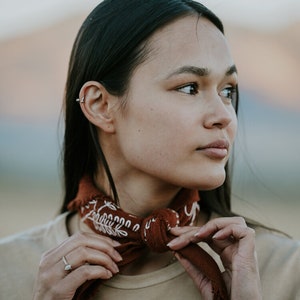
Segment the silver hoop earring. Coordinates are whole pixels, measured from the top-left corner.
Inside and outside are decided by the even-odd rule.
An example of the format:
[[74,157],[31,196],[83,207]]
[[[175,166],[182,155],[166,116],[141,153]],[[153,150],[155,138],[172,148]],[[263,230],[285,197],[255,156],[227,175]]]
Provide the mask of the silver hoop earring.
[[84,103],[85,99],[84,95],[81,99],[79,98],[76,99],[76,102]]

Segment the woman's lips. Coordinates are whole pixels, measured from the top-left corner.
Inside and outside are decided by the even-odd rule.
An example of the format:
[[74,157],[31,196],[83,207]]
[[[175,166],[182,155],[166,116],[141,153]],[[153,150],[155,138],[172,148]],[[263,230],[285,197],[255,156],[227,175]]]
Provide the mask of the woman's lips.
[[201,147],[197,148],[197,151],[202,151],[200,152],[211,158],[218,159],[223,159],[228,156],[229,142],[226,140],[218,140]]

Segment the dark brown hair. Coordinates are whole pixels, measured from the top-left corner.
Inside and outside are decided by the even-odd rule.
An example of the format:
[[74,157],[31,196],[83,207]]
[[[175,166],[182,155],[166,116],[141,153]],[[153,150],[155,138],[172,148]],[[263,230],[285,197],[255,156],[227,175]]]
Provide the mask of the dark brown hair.
[[[94,177],[100,162],[103,167],[109,180],[115,198],[117,198],[117,192],[107,163],[100,146],[96,132],[96,128],[84,117],[79,105],[75,101],[83,84],[88,81],[93,80],[101,82],[110,93],[121,96],[126,92],[133,70],[147,58],[147,47],[145,42],[156,30],[177,19],[192,14],[209,19],[223,34],[223,26],[220,20],[209,10],[198,2],[186,0],[105,0],[98,5],[85,20],[79,31],[74,44],[71,55],[65,92],[65,128],[63,156],[65,192],[63,205],[60,212],[66,212],[68,203],[76,196],[79,181],[85,173]],[[227,178],[222,186],[212,191],[201,192],[201,205],[203,209],[225,216],[231,215],[230,202],[230,171],[227,165]]]
[[[61,212],[65,212],[69,202],[75,198],[80,180],[85,173],[94,178],[99,165],[102,164],[110,183],[115,199],[117,199],[117,192],[107,163],[98,140],[96,129],[84,116],[78,104],[75,100],[78,96],[81,88],[86,81],[94,80],[102,83],[111,94],[121,96],[125,93],[128,87],[133,70],[146,59],[148,54],[147,43],[145,43],[156,30],[179,18],[189,15],[195,15],[209,19],[223,34],[223,26],[221,22],[213,13],[200,3],[188,0],[105,0],[98,5],[85,20],[79,31],[74,44],[71,55],[66,86],[64,107],[65,111],[65,130],[63,155],[65,194]],[[227,164],[227,176],[223,186],[211,191],[201,192],[201,208],[210,213],[215,212],[223,216],[231,216],[230,197],[230,183],[231,173]],[[85,284],[76,291],[75,299],[88,299],[98,285],[98,281],[92,281]],[[237,111],[238,93],[235,105]]]

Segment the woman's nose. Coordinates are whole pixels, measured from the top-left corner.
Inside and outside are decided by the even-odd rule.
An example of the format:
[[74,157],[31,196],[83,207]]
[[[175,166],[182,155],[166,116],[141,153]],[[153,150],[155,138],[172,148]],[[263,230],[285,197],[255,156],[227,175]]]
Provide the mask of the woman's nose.
[[204,122],[204,126],[207,128],[218,128],[222,129],[227,127],[236,117],[236,115],[232,105],[229,103],[225,103],[219,95],[216,96],[212,98],[214,99],[209,100],[208,109]]

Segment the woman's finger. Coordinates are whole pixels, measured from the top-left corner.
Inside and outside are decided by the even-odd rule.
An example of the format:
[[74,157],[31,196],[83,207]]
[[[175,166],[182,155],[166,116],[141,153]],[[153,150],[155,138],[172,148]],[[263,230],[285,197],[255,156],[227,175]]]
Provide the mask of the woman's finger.
[[175,238],[170,242],[169,242],[167,246],[171,248],[173,250],[177,250],[182,248],[186,246],[192,242],[193,244],[195,238],[194,236],[197,231],[200,228],[196,227],[192,227],[187,226],[183,227],[175,227],[170,230],[170,233],[175,236],[178,236]]
[[[232,218],[222,218],[211,220],[202,227],[194,228],[175,228],[171,230],[171,234],[178,236],[169,243],[170,248],[175,251],[180,249],[190,243],[206,242],[212,250],[219,254],[226,271],[222,274],[229,292],[231,290],[232,299],[240,299],[239,291],[243,291],[243,294],[254,295],[252,299],[256,299],[260,292],[259,272],[255,248],[255,231],[248,227],[244,219],[239,217]],[[177,258],[181,263],[193,280],[201,293],[208,290],[204,289],[209,285],[203,285],[203,279],[200,272],[187,261]],[[246,284],[243,278],[247,278]]]
[[89,280],[98,279],[110,279],[113,275],[110,271],[105,268],[101,266],[91,265],[84,265],[71,272],[64,277],[56,281],[51,280],[51,276],[49,277],[49,273],[44,273],[40,275],[37,279],[36,289],[34,299],[45,299],[46,295],[50,296],[49,300],[50,299],[72,299],[77,289],[84,283]]
[[[72,271],[86,264],[103,266],[105,268],[109,270],[114,274],[118,273],[119,271],[118,267],[114,260],[110,256],[103,252],[86,247],[79,247],[62,257],[62,259],[57,262],[57,268],[61,270],[61,271],[65,271],[66,264],[64,260],[69,264]],[[62,262],[64,263],[63,268],[61,268]]]
[[97,250],[105,253],[111,257],[117,262],[122,260],[121,256],[115,249],[115,247],[119,246],[119,243],[107,237],[102,236],[91,233],[84,233],[80,232],[67,239],[59,246],[45,253],[44,256],[49,264],[53,265],[60,261],[63,256],[67,256],[68,254],[76,249],[83,248],[89,248]]
[[[177,250],[182,248],[186,246],[190,243],[197,243],[203,241],[210,243],[213,237],[216,233],[229,226],[233,226],[234,225],[243,227],[247,228],[246,222],[243,218],[237,217],[230,218],[219,218],[211,220],[202,227],[193,227],[173,228],[170,232],[174,235],[178,235],[178,237],[172,240],[168,245],[172,250]],[[233,242],[229,238],[228,242]]]
[[43,255],[40,263],[39,270],[35,291],[35,299],[40,299],[46,295],[50,296],[53,299],[59,299],[55,296],[65,299],[71,299],[78,288],[85,282],[92,279],[108,279],[120,271],[116,263],[123,259],[115,248],[121,244],[106,237],[102,237],[92,233],[78,233],[67,239],[59,246],[47,252]]
[[240,217],[229,217],[227,218],[217,218],[210,221],[203,226],[199,228],[195,234],[195,237],[202,238],[209,238],[216,234],[219,231],[228,226],[235,225],[244,226],[242,227],[247,227],[246,223],[244,218]]
[[80,266],[88,264],[101,266],[107,269],[114,274],[120,271],[115,263],[122,260],[122,258],[118,252],[114,249],[113,245],[118,246],[120,243],[115,243],[110,239],[105,237],[103,238],[98,238],[95,234],[79,233],[66,240],[59,246],[45,253],[42,257],[40,264],[40,272],[51,272],[51,276],[56,279],[64,277],[66,275],[66,271],[70,271],[79,268]]

